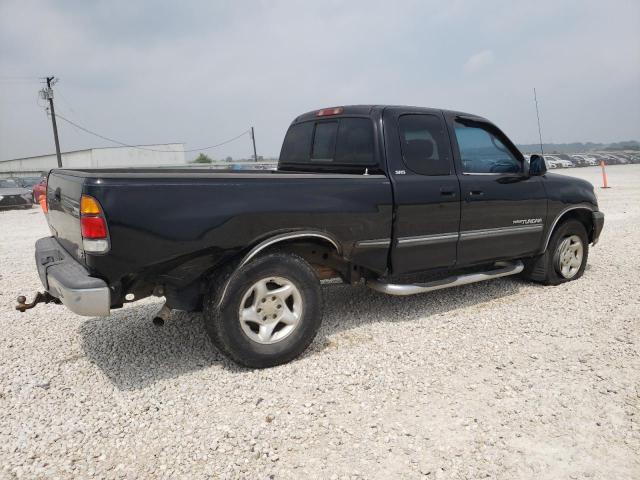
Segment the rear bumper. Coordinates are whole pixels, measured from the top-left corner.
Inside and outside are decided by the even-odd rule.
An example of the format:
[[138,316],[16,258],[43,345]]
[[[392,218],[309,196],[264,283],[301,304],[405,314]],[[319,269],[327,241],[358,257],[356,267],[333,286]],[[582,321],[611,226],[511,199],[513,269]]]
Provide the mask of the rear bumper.
[[592,244],[596,245],[598,241],[603,228],[604,222],[604,213],[599,211],[592,212],[593,225],[593,229]]
[[60,299],[63,304],[70,310],[79,315],[88,316],[107,316],[110,312],[110,291],[107,285],[103,280],[90,276],[86,269],[63,249],[54,237],[40,238],[36,243],[36,264],[41,281],[46,290],[53,296]]

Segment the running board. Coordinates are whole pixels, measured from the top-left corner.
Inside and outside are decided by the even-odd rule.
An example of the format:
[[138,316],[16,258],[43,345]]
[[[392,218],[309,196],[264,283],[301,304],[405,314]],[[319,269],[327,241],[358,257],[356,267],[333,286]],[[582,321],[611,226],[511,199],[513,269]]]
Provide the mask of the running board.
[[484,272],[467,274],[449,277],[441,280],[419,284],[394,284],[384,283],[377,280],[371,280],[367,281],[367,286],[372,289],[386,294],[403,296],[423,293],[446,288],[469,284],[501,277],[518,274],[523,271],[524,266],[521,260],[513,263],[509,262],[496,262],[495,267],[497,268]]

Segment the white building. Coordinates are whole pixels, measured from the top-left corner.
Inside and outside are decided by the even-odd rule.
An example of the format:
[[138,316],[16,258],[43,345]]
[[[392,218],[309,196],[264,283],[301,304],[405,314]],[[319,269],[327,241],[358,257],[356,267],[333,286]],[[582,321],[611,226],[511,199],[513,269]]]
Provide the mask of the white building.
[[[183,143],[173,143],[171,144],[145,145],[138,148],[132,147],[115,147],[95,148],[61,153],[63,168],[115,168],[184,166],[186,162]],[[58,168],[56,154],[5,160],[0,160],[0,177],[17,176],[36,176],[53,168]]]

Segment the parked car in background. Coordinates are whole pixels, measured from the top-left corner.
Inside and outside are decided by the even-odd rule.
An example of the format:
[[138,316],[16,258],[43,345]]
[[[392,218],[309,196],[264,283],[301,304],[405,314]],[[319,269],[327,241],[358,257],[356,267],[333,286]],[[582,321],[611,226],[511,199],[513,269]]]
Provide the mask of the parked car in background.
[[627,164],[631,163],[627,155],[618,153],[615,154],[610,156],[616,157],[615,158],[619,161],[620,164]]
[[574,154],[569,156],[577,162],[578,162],[583,166],[592,166],[597,165],[600,163],[599,162],[595,157],[591,155],[581,154]]
[[560,165],[557,160],[553,157],[552,157],[545,155],[543,158],[548,169],[551,169],[560,168]]
[[611,154],[608,153],[604,154],[605,153],[601,154],[607,165],[618,165],[622,164],[621,160],[617,157]]
[[30,190],[21,187],[14,179],[0,179],[0,209],[9,208],[31,208],[32,204],[32,195]]
[[41,181],[43,177],[41,176],[31,176],[29,177],[10,177],[10,179],[15,181],[19,186],[23,188],[32,189],[34,185]]
[[47,177],[43,177],[42,179],[32,187],[32,197],[35,204],[39,203],[39,200],[40,196],[45,194],[46,193],[47,183]]
[[544,155],[545,159],[549,159],[555,162],[558,167],[563,168],[571,168],[575,167],[574,163],[568,160],[563,159],[561,158],[557,155]]
[[552,154],[561,160],[565,160],[571,162],[575,167],[586,166],[583,161],[579,160],[580,159],[575,159],[570,156],[566,154]]

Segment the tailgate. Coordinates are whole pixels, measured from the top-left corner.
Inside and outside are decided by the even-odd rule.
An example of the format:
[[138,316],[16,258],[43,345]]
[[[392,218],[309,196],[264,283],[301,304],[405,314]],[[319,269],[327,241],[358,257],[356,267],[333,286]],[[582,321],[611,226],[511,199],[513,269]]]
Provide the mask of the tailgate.
[[62,171],[55,170],[50,173],[47,184],[48,222],[52,234],[66,251],[77,260],[84,263],[84,258],[82,250],[82,239],[80,221],[80,200],[82,193],[84,178],[66,174]]

